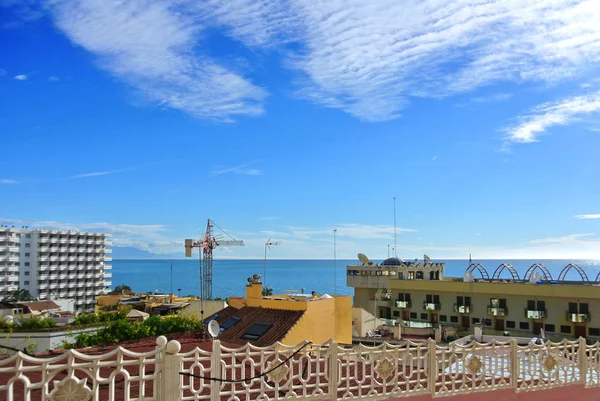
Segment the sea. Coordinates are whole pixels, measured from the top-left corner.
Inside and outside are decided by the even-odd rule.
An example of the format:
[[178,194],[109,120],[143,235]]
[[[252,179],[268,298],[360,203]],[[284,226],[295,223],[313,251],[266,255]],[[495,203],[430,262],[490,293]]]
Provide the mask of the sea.
[[[155,259],[134,260],[130,259],[115,259],[113,263],[112,288],[123,283],[129,285],[133,291],[142,292],[172,293],[183,295],[200,295],[199,265],[198,259],[175,259],[171,260]],[[288,259],[284,260],[268,259],[266,263],[266,277],[262,277],[265,285],[273,288],[273,293],[281,293],[286,290],[347,295],[353,295],[353,289],[346,286],[346,265],[359,265],[358,260],[308,260],[304,259],[294,260]],[[213,297],[244,296],[248,277],[257,274],[264,276],[265,268],[265,261],[256,259],[245,260],[213,259]],[[555,260],[472,260],[485,267],[491,277],[498,266],[504,263],[511,264],[522,278],[530,266],[535,263],[540,263],[547,267],[553,278],[557,279],[562,269],[570,263],[578,264],[587,275],[590,281],[594,281],[600,271],[600,260]],[[470,260],[433,260],[446,263],[445,276],[463,277]],[[581,280],[579,273],[574,269],[570,269],[565,280]],[[500,277],[510,278],[509,272],[505,269]],[[381,263],[375,259],[373,263]]]

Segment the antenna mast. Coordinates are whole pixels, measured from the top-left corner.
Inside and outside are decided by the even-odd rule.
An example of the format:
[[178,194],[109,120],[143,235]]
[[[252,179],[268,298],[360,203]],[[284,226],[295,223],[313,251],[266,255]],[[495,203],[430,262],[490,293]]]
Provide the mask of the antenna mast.
[[396,198],[394,195],[393,199],[394,207],[394,255],[397,259],[397,239],[396,220]]
[[281,243],[281,241],[271,241],[271,239],[269,239],[265,244],[265,248],[264,265],[263,280],[264,288],[266,288],[266,270],[267,252],[267,248],[271,250],[271,246],[279,246]]

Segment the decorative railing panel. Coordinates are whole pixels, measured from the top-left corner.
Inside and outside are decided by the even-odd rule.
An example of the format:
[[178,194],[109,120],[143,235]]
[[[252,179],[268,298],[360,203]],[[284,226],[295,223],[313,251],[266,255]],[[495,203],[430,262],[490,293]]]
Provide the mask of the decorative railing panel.
[[475,342],[468,345],[453,344],[448,347],[436,347],[436,370],[439,375],[434,384],[435,395],[444,396],[459,393],[482,391],[490,391],[512,387],[511,360],[511,345],[507,343],[494,342],[489,344],[480,344]]
[[582,383],[583,379],[580,373],[580,367],[578,363],[579,341],[572,341],[564,340],[559,343],[546,342],[545,344],[530,344],[526,346],[518,347],[516,356],[519,369],[518,385],[517,386],[518,391],[528,391]]
[[376,347],[369,347],[361,345],[350,348],[338,348],[337,355],[337,361],[339,376],[337,383],[337,398],[342,400],[351,399],[383,399],[421,393],[430,393],[427,370],[429,351],[428,343],[413,343],[408,341],[404,344],[397,346],[386,344],[382,344]]
[[102,355],[90,355],[71,350],[52,358],[36,358],[20,352],[0,361],[0,399],[15,400],[33,400],[54,401],[76,399],[87,399],[86,395],[94,400],[112,400],[116,398],[131,401],[141,400],[148,401],[157,399],[158,389],[158,380],[161,370],[161,363],[166,343],[165,338],[155,350],[147,353],[136,353],[121,347]]

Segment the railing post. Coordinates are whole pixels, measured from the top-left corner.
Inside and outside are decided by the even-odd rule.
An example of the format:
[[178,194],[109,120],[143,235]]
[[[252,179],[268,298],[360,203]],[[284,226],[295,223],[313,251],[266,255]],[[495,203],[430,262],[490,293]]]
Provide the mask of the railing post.
[[428,348],[428,381],[429,389],[433,398],[435,395],[435,386],[438,379],[437,361],[436,354],[437,350],[436,349],[436,344],[433,339],[429,339]]
[[338,398],[338,379],[339,381],[338,372],[338,343],[332,340],[330,343],[329,350],[329,396],[332,401],[336,401]]
[[588,365],[587,348],[587,344],[585,338],[581,337],[579,338],[578,357],[577,355],[578,361],[578,365],[580,373],[580,380],[587,388],[587,375]]
[[520,365],[518,355],[518,345],[517,340],[513,338],[510,341],[510,350],[509,354],[510,358],[510,374],[511,386],[516,392],[518,388],[518,380],[520,372]]
[[[222,378],[221,350],[220,341],[215,339],[214,339],[212,344],[211,365],[211,377],[216,378]],[[210,384],[210,397],[211,401],[220,401],[220,394],[221,382],[216,380],[212,380]]]
[[176,401],[180,400],[180,395],[181,391],[180,386],[180,382],[181,382],[179,373],[180,369],[180,358],[178,354],[181,348],[181,344],[175,340],[171,340],[166,345],[166,351],[164,355],[163,370],[161,375],[162,379],[159,384],[160,401]]

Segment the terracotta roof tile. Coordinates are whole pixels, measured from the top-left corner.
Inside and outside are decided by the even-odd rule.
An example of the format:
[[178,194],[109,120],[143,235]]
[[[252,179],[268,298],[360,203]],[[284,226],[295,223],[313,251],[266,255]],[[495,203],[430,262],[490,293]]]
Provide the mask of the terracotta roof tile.
[[31,302],[23,302],[15,303],[15,305],[20,307],[27,308],[31,311],[43,311],[47,310],[60,309],[60,306],[52,301],[35,301]]
[[[217,338],[223,342],[241,345],[248,343],[258,346],[268,346],[273,344],[277,341],[281,341],[302,316],[305,311],[282,310],[247,306],[240,309],[228,307],[216,313],[220,316],[216,319],[221,326],[230,318],[234,316],[242,319],[237,323],[226,330]],[[250,341],[241,338],[244,333],[257,322],[271,323],[272,325],[265,333],[256,340]]]

